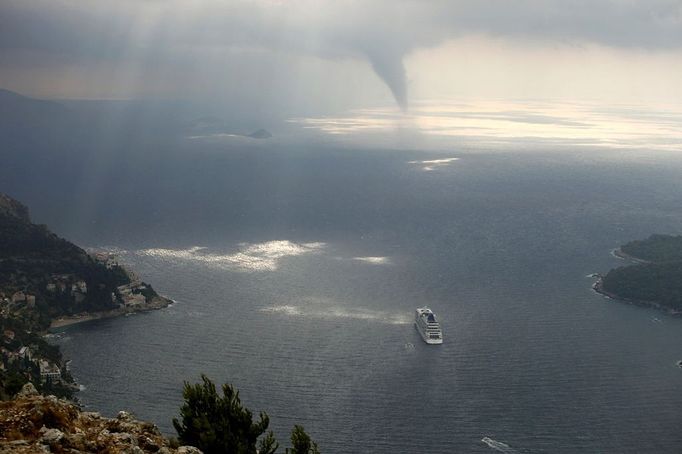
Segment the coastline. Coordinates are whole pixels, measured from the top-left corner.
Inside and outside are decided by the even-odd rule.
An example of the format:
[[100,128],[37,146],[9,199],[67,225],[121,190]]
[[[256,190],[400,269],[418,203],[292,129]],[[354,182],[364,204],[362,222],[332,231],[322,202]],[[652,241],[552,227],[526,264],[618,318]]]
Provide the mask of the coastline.
[[610,254],[617,258],[630,261],[641,264],[648,264],[653,262],[647,260],[641,259],[623,252],[621,248],[620,247],[615,249],[613,249]]
[[679,311],[652,301],[636,300],[623,297],[607,291],[603,289],[603,275],[596,273],[597,281],[592,285],[592,289],[597,293],[607,298],[618,301],[642,307],[656,309],[669,315],[677,317],[682,316],[682,311]]
[[69,316],[64,316],[53,319],[47,331],[51,331],[73,325],[90,321],[117,317],[129,314],[147,312],[164,308],[169,306],[175,302],[168,298],[161,296],[156,296],[149,302],[143,305],[134,307],[124,307],[107,311],[90,312]]

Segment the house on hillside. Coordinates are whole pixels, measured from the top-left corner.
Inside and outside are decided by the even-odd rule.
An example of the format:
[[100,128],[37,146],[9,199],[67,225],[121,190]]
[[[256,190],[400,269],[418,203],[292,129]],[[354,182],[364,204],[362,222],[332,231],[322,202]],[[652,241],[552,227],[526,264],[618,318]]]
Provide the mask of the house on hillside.
[[22,291],[18,291],[13,294],[11,298],[12,303],[16,304],[17,303],[25,302],[26,300],[26,294]]
[[21,347],[18,353],[18,356],[23,359],[26,359],[30,361],[32,360],[32,354],[30,348],[26,346],[22,346],[24,347]]
[[40,376],[43,381],[47,380],[56,381],[61,381],[61,372],[58,366],[52,364],[45,360],[40,360],[39,364],[40,372]]

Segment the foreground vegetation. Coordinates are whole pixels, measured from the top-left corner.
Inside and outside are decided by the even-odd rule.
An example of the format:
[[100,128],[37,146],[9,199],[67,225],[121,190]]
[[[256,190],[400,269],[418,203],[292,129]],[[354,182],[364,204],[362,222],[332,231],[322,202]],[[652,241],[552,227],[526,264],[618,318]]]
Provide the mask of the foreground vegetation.
[[[257,421],[253,420],[253,414],[241,404],[237,390],[229,385],[223,385],[221,397],[211,381],[202,375],[202,383],[193,385],[185,384],[184,392],[185,402],[181,410],[181,420],[174,420],[180,439],[167,439],[154,424],[138,420],[128,412],[120,411],[115,418],[104,417],[98,413],[84,411],[72,402],[50,396],[40,395],[31,383],[25,384],[14,399],[0,402],[0,453],[29,454],[50,452],[79,454],[118,454],[125,453],[148,454],[275,454],[280,446],[268,429],[269,419],[265,413],[261,413]],[[284,450],[284,454],[320,454],[317,446],[301,426],[295,425],[290,436],[291,447]]]
[[[172,420],[181,443],[199,448],[206,454],[220,454],[224,453],[243,454],[275,454],[280,446],[272,432],[267,430],[269,426],[269,418],[266,413],[261,412],[257,421],[253,422],[253,413],[242,405],[238,391],[228,383],[222,386],[222,396],[218,394],[215,384],[203,374],[202,382],[195,384],[185,383],[183,394],[185,401],[180,411],[181,418]],[[296,425],[292,431],[290,440],[293,447],[285,450],[285,454],[319,454],[318,447],[310,438],[302,426]]]
[[674,313],[682,313],[682,236],[653,235],[647,239],[640,241],[634,241],[622,246],[621,251],[631,257],[644,262],[611,270],[607,275],[603,277],[597,287],[598,290],[610,296],[627,300],[637,303],[656,306]]

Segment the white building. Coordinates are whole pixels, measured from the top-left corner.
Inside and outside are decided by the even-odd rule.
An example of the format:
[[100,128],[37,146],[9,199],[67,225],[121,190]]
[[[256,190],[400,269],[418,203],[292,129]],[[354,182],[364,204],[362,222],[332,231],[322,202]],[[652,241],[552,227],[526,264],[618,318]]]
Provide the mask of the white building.
[[44,360],[41,360],[39,364],[40,368],[40,375],[42,380],[46,380],[49,379],[53,381],[57,381],[61,380],[61,372],[59,368],[55,364],[51,364]]
[[32,359],[32,355],[31,351],[28,346],[24,346],[19,350],[18,355],[22,358],[30,360]]

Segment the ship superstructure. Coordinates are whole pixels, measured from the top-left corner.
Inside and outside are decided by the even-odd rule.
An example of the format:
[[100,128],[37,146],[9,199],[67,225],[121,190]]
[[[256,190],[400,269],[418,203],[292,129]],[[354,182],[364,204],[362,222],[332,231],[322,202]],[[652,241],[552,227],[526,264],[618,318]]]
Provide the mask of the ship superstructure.
[[443,337],[440,325],[436,318],[435,314],[427,307],[417,308],[415,312],[415,326],[424,341],[428,344],[443,344]]

